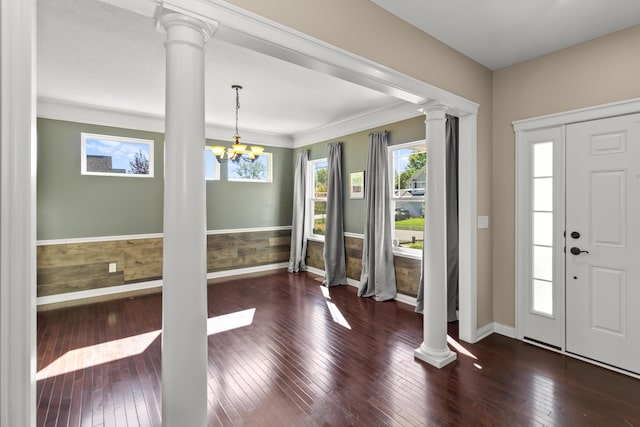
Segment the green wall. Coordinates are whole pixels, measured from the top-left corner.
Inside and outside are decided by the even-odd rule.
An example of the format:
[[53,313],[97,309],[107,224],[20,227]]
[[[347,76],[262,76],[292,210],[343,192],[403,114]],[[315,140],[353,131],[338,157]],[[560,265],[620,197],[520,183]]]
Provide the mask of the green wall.
[[[163,189],[163,134],[150,132],[38,118],[37,217],[37,238],[41,240],[162,233]],[[294,150],[283,148],[265,147],[273,156],[273,183],[230,182],[226,180],[226,164],[221,165],[221,181],[206,181],[207,205],[207,230],[214,230],[291,225],[294,158]],[[80,175],[80,134],[83,132],[148,139],[154,140],[155,178],[134,178]],[[338,141],[343,143],[343,165],[345,220],[345,232],[364,233],[364,199],[349,199],[349,173],[366,169],[368,136],[372,131],[389,130],[391,145],[425,139],[424,115],[303,147],[310,150],[310,160],[326,157],[328,142]],[[225,145],[229,142],[208,140],[207,145]],[[368,176],[365,170],[365,185]]]
[[[37,238],[41,240],[157,233],[161,233],[163,226],[163,134],[125,129],[38,118],[37,217]],[[273,153],[273,183],[246,183],[226,181],[226,165],[222,165],[221,181],[208,181],[206,185],[207,197],[207,226],[209,230],[291,225],[292,195],[292,150],[266,146],[266,151]],[[155,140],[154,149],[155,167],[154,178],[135,178],[80,175],[81,145],[80,140],[82,132],[149,139]],[[207,140],[207,145],[220,145],[226,142]]]
[[350,172],[365,171],[365,187],[367,183],[367,173],[366,168],[368,144],[368,135],[373,132],[381,130],[389,131],[389,144],[393,145],[425,139],[426,128],[424,114],[413,118],[341,137],[299,148],[309,150],[309,160],[327,157],[327,142],[342,142],[343,177],[344,183],[343,187],[345,231],[362,234],[364,230],[364,199],[350,199],[349,184]]
[[[272,183],[226,181],[227,171],[227,164],[221,164],[221,181],[207,181],[206,187],[207,193],[207,222],[209,230],[275,226],[291,226],[292,218],[293,188],[293,171],[291,167],[293,160],[293,151],[287,148],[265,147],[265,152],[272,152],[273,164],[273,179]],[[224,142],[207,140],[207,145],[231,145]]]

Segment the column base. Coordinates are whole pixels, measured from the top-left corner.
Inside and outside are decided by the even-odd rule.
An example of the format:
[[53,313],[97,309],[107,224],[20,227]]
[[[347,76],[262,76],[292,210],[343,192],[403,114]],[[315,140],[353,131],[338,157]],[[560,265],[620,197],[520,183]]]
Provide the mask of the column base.
[[427,363],[438,368],[439,369],[453,362],[457,359],[457,354],[449,349],[448,348],[444,351],[438,352],[433,352],[428,350],[423,347],[425,346],[420,346],[418,349],[414,350],[414,357]]

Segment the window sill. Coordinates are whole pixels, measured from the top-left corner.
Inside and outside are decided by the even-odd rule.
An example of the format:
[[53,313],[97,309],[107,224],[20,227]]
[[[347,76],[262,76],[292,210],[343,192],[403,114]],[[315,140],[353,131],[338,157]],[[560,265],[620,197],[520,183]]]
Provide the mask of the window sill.
[[409,251],[395,248],[393,248],[393,255],[395,256],[412,259],[419,260],[421,261],[422,257],[422,251],[417,250],[413,251]]
[[316,242],[324,243],[325,239],[324,240],[324,236],[318,235],[310,235],[312,236],[308,236],[307,239],[308,240]]

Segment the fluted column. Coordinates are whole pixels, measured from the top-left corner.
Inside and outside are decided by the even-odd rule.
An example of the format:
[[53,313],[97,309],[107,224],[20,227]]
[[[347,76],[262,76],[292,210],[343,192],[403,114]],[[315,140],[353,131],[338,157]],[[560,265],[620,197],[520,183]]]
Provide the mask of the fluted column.
[[426,114],[426,151],[427,155],[426,180],[426,205],[424,227],[424,256],[423,275],[424,279],[423,344],[413,352],[415,357],[439,368],[456,360],[457,355],[447,347],[447,288],[446,181],[446,108],[441,105],[432,105],[421,110]]
[[162,417],[164,426],[205,426],[207,422],[207,326],[205,190],[205,177],[203,151],[205,145],[204,96],[204,45],[215,29],[210,25],[179,13],[165,13],[159,20],[166,32],[166,96],[164,174],[163,306],[162,345]]

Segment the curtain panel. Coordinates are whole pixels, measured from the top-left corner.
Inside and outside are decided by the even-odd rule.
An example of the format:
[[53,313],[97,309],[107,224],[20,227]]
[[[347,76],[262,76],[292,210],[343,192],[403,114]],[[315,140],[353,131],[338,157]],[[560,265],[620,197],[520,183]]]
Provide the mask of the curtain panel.
[[372,297],[378,301],[385,301],[395,298],[397,292],[392,245],[390,209],[390,193],[388,171],[388,131],[380,131],[369,134],[368,155],[365,182],[365,222],[362,261],[362,270],[358,295],[362,297]]
[[306,190],[307,184],[306,180],[308,160],[308,150],[300,150],[297,155],[294,176],[294,187],[293,200],[292,223],[291,242],[289,263],[288,268],[288,272],[297,272],[306,270],[305,260],[307,247],[306,218]]
[[328,167],[326,223],[323,254],[325,270],[325,275],[323,283],[327,287],[339,285],[343,284],[347,284],[346,269],[346,261],[344,235],[343,192],[342,165],[342,157],[341,142],[328,143],[328,154],[327,161]]

